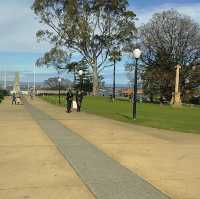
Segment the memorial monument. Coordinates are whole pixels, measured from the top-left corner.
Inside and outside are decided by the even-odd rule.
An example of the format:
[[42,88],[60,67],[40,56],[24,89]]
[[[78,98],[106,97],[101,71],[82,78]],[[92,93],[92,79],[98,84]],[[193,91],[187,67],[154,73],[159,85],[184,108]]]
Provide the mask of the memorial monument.
[[19,72],[16,72],[15,77],[14,86],[13,84],[13,89],[12,93],[14,93],[18,95],[20,94],[20,79]]
[[175,91],[172,95],[172,97],[171,104],[176,106],[180,106],[182,102],[181,101],[181,95],[179,87],[179,83],[180,73],[181,66],[179,64],[174,68],[176,68],[176,72],[175,87]]

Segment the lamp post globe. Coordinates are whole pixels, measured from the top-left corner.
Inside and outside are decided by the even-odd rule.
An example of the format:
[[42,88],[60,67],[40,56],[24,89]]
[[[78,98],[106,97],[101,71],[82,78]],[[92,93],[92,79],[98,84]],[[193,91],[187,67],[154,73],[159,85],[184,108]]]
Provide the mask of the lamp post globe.
[[82,76],[83,74],[83,70],[79,70],[79,75]]
[[79,70],[79,73],[78,71],[80,78],[80,92],[82,90],[83,84],[83,70]]
[[133,53],[135,59],[139,59],[142,53],[140,49],[135,49],[133,52]]
[[58,81],[60,84],[62,80],[59,76]]
[[135,69],[134,81],[134,85],[133,100],[133,107],[132,105],[133,109],[133,118],[134,120],[136,119],[136,115],[137,109],[136,111],[137,107],[137,76],[138,64],[138,60],[141,56],[142,53],[140,49],[136,49],[133,51],[133,55],[136,60]]
[[60,94],[61,86],[61,82],[62,80],[59,76],[58,80],[59,86],[59,104],[61,104]]

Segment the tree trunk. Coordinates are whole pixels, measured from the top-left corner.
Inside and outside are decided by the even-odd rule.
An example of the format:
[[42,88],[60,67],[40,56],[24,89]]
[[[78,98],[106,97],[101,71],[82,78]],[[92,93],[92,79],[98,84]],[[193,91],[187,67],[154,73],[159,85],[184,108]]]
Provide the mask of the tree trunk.
[[154,101],[154,96],[151,92],[150,94],[150,102],[153,103]]
[[99,90],[99,81],[97,80],[99,80],[98,76],[97,65],[95,61],[95,64],[93,66],[93,96],[96,96],[98,94]]

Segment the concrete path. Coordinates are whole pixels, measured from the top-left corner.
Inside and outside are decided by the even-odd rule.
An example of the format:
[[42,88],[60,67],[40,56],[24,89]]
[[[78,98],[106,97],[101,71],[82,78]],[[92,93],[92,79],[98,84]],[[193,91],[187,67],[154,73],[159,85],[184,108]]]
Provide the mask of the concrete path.
[[19,106],[11,105],[9,100],[5,100],[0,106],[0,199],[81,199],[93,199],[94,197],[82,182],[80,178],[76,174],[72,168],[60,153],[50,139],[45,134],[39,126],[33,119],[29,112],[25,108],[24,106],[18,105]]
[[179,133],[132,125],[84,113],[78,113],[66,114],[63,108],[51,105],[43,101],[37,99],[31,102],[36,107],[45,112],[55,119],[61,122],[67,128],[71,129],[89,142],[93,144],[113,159],[117,161],[122,165],[140,176],[174,199],[199,199],[200,193],[200,145],[200,136],[192,134]]
[[94,146],[78,135],[65,127],[59,122],[48,115],[44,112],[38,109],[26,102],[25,106],[29,111],[40,126],[46,133],[56,145],[60,151],[75,170],[87,186],[95,196],[99,199],[165,199],[170,198],[137,175],[126,168],[122,166],[116,161],[112,159]]

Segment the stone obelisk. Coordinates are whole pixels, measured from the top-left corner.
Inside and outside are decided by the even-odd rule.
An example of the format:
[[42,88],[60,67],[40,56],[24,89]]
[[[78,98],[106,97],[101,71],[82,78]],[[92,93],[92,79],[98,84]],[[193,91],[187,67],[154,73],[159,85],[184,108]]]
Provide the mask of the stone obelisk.
[[20,79],[19,72],[16,72],[15,77],[15,79],[13,87],[13,92],[16,94],[20,94]]
[[172,104],[176,106],[180,106],[182,102],[181,101],[181,94],[179,90],[179,84],[180,72],[181,66],[179,64],[174,68],[176,68],[176,72],[175,87],[175,92],[172,96],[171,104]]

